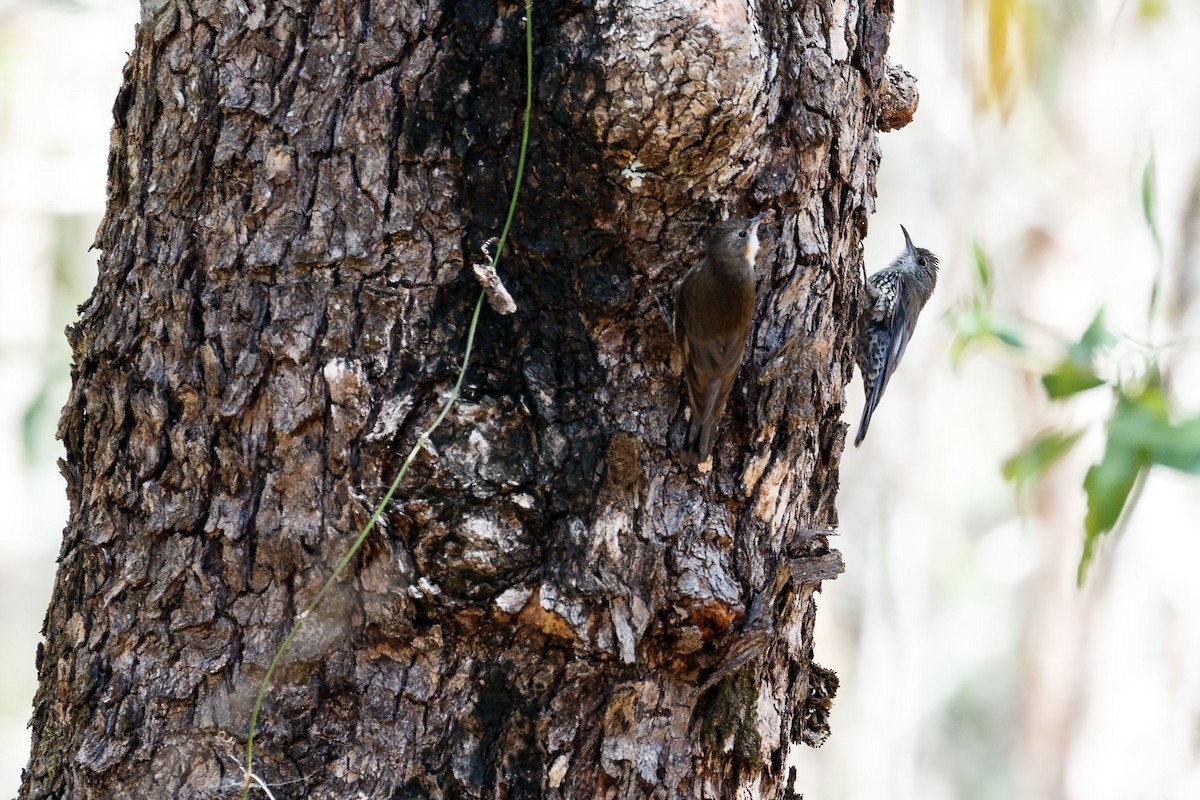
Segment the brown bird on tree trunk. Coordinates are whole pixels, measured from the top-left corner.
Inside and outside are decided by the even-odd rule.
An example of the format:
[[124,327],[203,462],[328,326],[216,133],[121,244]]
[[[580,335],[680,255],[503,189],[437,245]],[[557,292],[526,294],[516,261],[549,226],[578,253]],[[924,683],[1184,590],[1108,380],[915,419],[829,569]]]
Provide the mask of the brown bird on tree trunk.
[[711,455],[716,424],[724,409],[740,366],[755,307],[755,285],[754,262],[759,246],[757,231],[765,212],[752,218],[729,219],[716,225],[708,232],[705,258],[687,272],[679,285],[674,312],[674,331],[676,343],[683,356],[683,374],[687,384],[691,416],[683,450],[686,456],[696,463],[704,462]]

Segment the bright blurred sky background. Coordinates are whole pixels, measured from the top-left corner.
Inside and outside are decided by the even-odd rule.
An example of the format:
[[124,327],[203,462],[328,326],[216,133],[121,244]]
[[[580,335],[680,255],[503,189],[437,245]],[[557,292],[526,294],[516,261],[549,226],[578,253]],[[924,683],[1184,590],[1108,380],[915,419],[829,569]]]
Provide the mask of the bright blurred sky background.
[[[1084,515],[1081,476],[1100,451],[1108,395],[1101,390],[1064,406],[1047,403],[1035,379],[1006,360],[976,354],[951,367],[949,313],[972,295],[972,243],[987,252],[996,271],[996,307],[1074,339],[1102,305],[1115,329],[1129,337],[1113,358],[1138,360],[1153,346],[1170,369],[1175,397],[1183,411],[1200,413],[1200,316],[1190,295],[1200,286],[1200,214],[1187,203],[1200,188],[1200,3],[1195,0],[897,0],[891,58],[917,76],[922,103],[912,125],[882,136],[883,160],[865,257],[871,272],[887,264],[901,248],[900,223],[942,259],[941,282],[861,448],[845,453],[839,506],[846,573],[819,594],[816,659],[841,675],[828,744],[796,753],[800,787],[811,800],[1196,800],[1200,789],[1200,480],[1154,471],[1128,527],[1103,547],[1086,588],[1074,587]],[[53,431],[67,391],[69,355],[62,331],[94,282],[95,254],[87,251],[103,208],[111,111],[138,12],[130,0],[79,3],[0,0],[0,386],[0,677],[0,797],[15,794],[30,749],[27,726],[35,684],[34,657],[67,511]],[[1000,477],[1000,463],[1048,424],[1090,424],[1095,428],[1043,484],[1018,495]],[[1153,153],[1162,260],[1141,214],[1140,180]],[[1146,307],[1161,262],[1167,303],[1181,313],[1148,324]],[[846,421],[857,425],[862,389],[856,377]]]

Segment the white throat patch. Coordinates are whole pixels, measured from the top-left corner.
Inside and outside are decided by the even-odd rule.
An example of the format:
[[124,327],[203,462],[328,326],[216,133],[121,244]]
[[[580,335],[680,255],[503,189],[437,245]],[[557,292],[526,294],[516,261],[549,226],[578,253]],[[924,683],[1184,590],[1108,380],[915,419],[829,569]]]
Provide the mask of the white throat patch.
[[759,250],[759,241],[756,230],[750,232],[748,241],[744,251],[744,255],[752,268],[754,266],[757,254]]

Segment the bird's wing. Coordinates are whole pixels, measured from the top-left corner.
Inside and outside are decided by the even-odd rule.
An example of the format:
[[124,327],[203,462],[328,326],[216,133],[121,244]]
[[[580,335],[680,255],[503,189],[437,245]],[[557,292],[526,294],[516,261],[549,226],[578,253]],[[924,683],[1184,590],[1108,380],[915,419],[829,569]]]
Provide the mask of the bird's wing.
[[890,345],[885,358],[883,373],[878,385],[878,395],[882,396],[884,390],[892,375],[902,359],[914,327],[910,319],[912,315],[910,305],[916,299],[909,281],[902,275],[896,282],[895,289],[896,294],[891,316],[887,321]]
[[686,315],[686,311],[690,298],[690,282],[699,268],[699,263],[688,270],[680,282],[676,295],[673,317],[673,331],[676,345],[687,360],[686,342],[686,332],[684,322]]
[[887,347],[880,372],[869,392],[855,441],[856,447],[863,441],[875,410],[892,376],[902,359],[914,329],[920,308],[914,308],[918,295],[909,276],[901,273],[893,276],[893,281],[889,289],[894,294],[890,304],[891,312],[878,319],[879,328],[872,320],[872,329],[869,335],[869,346],[873,349],[880,338],[886,337]]

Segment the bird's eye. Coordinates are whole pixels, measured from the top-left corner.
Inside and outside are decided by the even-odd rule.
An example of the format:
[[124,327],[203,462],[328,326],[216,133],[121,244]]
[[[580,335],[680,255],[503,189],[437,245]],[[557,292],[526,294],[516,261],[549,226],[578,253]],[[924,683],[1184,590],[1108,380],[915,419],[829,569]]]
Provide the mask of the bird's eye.
[[741,231],[739,231],[739,235],[738,233],[739,238],[746,238],[748,233],[744,230]]
[[920,267],[925,267],[926,265],[926,260],[923,258],[918,258],[917,262]]

